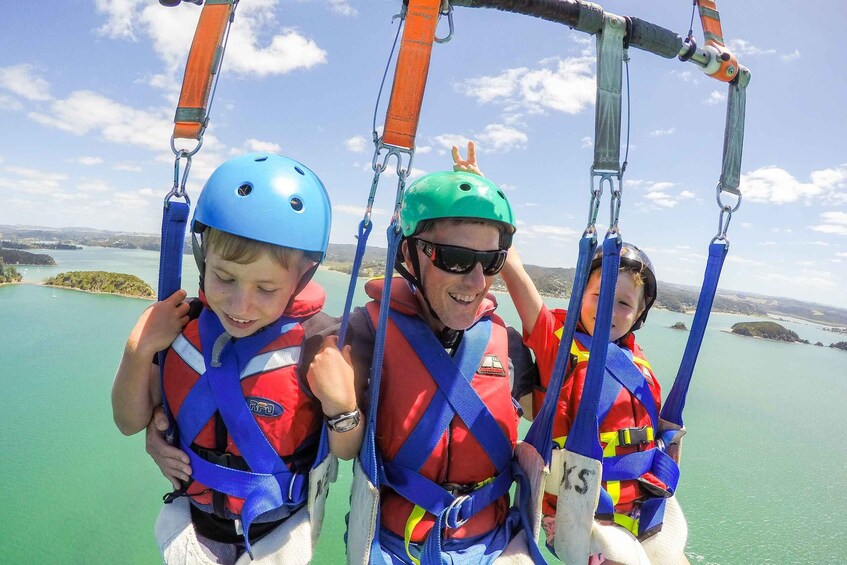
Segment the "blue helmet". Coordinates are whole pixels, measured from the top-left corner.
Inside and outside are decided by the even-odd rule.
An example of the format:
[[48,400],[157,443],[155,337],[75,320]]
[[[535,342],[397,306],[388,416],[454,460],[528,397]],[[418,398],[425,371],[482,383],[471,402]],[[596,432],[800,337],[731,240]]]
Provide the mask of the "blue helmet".
[[219,166],[208,179],[197,202],[192,223],[192,232],[202,232],[206,226],[249,239],[289,248],[302,250],[323,260],[328,243],[331,224],[331,211],[329,198],[323,183],[309,168],[290,158],[268,153],[250,153],[230,159]]

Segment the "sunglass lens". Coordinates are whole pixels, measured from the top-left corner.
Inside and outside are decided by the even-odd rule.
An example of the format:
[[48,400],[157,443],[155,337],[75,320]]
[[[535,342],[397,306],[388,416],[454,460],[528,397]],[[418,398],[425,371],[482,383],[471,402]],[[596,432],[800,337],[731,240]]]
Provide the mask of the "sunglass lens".
[[448,246],[439,246],[437,249],[437,257],[440,263],[440,267],[444,270],[452,273],[463,274],[472,270],[476,261],[476,255],[472,250]]

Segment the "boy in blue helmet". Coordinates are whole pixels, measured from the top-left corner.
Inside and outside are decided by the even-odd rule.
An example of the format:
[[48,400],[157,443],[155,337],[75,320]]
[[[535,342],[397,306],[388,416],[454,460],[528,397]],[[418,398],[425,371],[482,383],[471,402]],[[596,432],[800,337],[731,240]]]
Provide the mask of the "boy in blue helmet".
[[[308,370],[314,356],[342,357],[334,337],[327,337],[319,354],[320,334],[331,334],[335,321],[323,312],[324,290],[310,279],[325,255],[331,220],[329,199],[319,178],[301,163],[276,155],[256,153],[237,157],[222,164],[209,178],[198,201],[192,224],[193,241],[201,277],[201,298],[188,304],[183,289],[144,311],[130,335],[113,385],[112,400],[115,422],[124,434],[131,435],[147,427],[155,407],[164,403],[174,416],[180,454],[165,465],[157,459],[164,474],[176,484],[179,477],[189,479],[167,500],[155,530],[166,563],[232,563],[254,560],[307,564],[319,530],[328,479],[334,470],[334,459],[322,457],[325,418],[327,422],[329,450],[336,456],[351,459],[362,439],[354,387],[330,373],[316,374]],[[162,373],[151,359],[162,349],[167,351]]]

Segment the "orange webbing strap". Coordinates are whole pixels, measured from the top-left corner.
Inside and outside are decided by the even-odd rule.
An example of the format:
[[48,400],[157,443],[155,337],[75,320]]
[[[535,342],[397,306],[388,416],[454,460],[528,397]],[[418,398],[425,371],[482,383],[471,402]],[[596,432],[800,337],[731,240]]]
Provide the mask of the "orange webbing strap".
[[409,149],[413,148],[429,68],[432,46],[435,36],[441,0],[409,0],[402,38],[395,72],[393,86],[385,123],[382,142],[386,144]]
[[704,34],[705,44],[714,48],[719,65],[715,71],[709,72],[710,76],[722,81],[727,82],[734,80],[738,73],[738,62],[734,54],[726,48],[723,35],[720,19],[715,0],[698,0],[697,2]]
[[214,77],[218,70],[222,54],[222,46],[228,25],[235,7],[235,0],[206,0],[199,19],[186,66],[181,93],[174,120],[173,138],[200,139],[205,128],[210,95]]

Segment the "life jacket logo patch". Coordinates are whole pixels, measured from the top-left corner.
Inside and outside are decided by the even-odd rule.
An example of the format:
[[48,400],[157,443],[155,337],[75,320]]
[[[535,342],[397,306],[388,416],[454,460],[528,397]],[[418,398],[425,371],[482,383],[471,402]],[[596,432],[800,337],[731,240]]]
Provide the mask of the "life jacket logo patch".
[[506,371],[498,356],[491,354],[487,354],[483,359],[478,370],[478,374],[506,377]]
[[245,397],[245,399],[251,412],[257,416],[270,418],[280,416],[284,411],[283,407],[279,404],[271,400],[259,397]]

